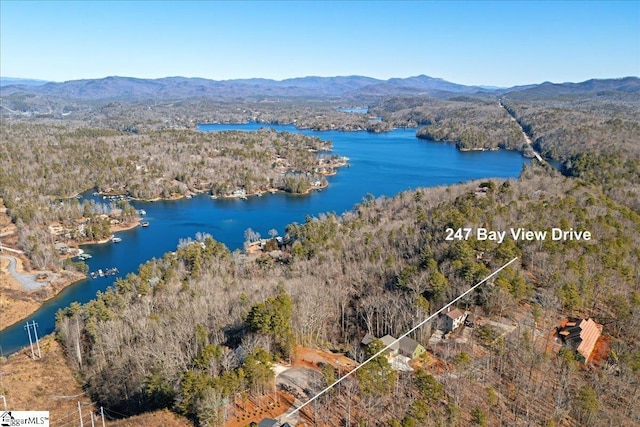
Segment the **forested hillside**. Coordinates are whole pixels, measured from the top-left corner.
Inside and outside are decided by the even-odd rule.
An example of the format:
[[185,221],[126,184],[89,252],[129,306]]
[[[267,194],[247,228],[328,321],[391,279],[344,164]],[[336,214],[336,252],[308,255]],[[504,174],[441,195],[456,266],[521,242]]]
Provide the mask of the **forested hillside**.
[[[401,126],[420,127],[416,134],[425,140],[452,141],[462,150],[511,148],[532,156],[532,148],[561,164],[560,172],[534,163],[518,180],[496,180],[404,192],[391,198],[365,199],[352,212],[328,214],[289,226],[282,245],[274,239],[265,245],[272,251],[250,255],[232,252],[206,234],[182,242],[175,252],[150,261],[84,306],[75,304],[57,314],[57,334],[78,377],[97,404],[127,415],[165,407],[188,417],[197,425],[219,425],[233,416],[229,406],[246,404],[274,391],[273,361],[291,362],[302,346],[340,351],[359,361],[379,347],[362,348],[359,344],[365,333],[399,335],[506,262],[518,256],[514,264],[457,305],[481,320],[465,338],[432,345],[428,342],[434,325],[428,324],[412,336],[434,354],[413,373],[392,371],[386,359],[379,358],[308,408],[315,423],[405,426],[456,425],[634,426],[640,424],[640,242],[640,102],[637,78],[485,91],[448,84],[425,77],[379,83],[360,78],[334,80],[340,88],[327,88],[328,81],[296,80],[305,90],[326,91],[318,98],[234,96],[250,87],[268,88],[269,82],[254,79],[225,86],[225,98],[204,98],[192,81],[182,83],[186,99],[147,93],[156,82],[117,79],[77,82],[67,87],[86,95],[68,99],[59,84],[40,92],[14,87],[2,91],[2,125],[0,129],[0,193],[20,234],[16,240],[38,267],[57,269],[61,262],[46,227],[54,222],[70,225],[118,206],[125,215],[135,215],[130,206],[81,204],[70,196],[88,189],[146,199],[179,197],[203,190],[220,196],[240,188],[249,193],[275,189],[303,193],[340,159],[316,155],[331,146],[319,139],[274,131],[203,133],[193,130],[199,122],[250,122],[295,124],[299,128],[382,131]],[[604,327],[604,349],[595,362],[585,365],[552,338],[556,327],[569,316],[592,317]],[[132,84],[140,97],[92,100],[102,85],[115,90]],[[481,240],[472,231],[481,228],[506,233],[505,241]],[[307,397],[340,374],[327,365],[321,368],[322,380],[307,393]],[[510,229],[548,233],[545,238],[514,239]],[[326,95],[333,90],[353,94],[343,99]],[[568,234],[552,239],[554,227]],[[294,90],[280,85],[286,95]]]
[[606,93],[588,97],[577,95],[561,97],[557,96],[531,100],[519,96],[507,94],[504,103],[506,108],[511,111],[531,138],[535,149],[546,157],[563,162],[564,172],[571,176],[576,176],[602,188],[615,199],[630,206],[638,212],[640,208],[640,121],[637,116],[640,109],[640,95],[631,93]]
[[437,141],[446,141],[455,142],[457,147],[462,150],[505,149],[522,151],[527,155],[532,154],[528,150],[519,126],[511,120],[509,115],[499,104],[495,98],[454,97],[447,100],[437,100],[424,98],[399,98],[386,100],[372,109],[372,112],[381,116],[385,122],[389,122],[397,126],[421,126],[416,135],[420,138]]
[[[460,304],[482,316],[511,319],[519,325],[513,333],[501,337],[489,327],[479,329],[468,344],[454,344],[441,354],[445,369],[392,375],[381,382],[365,372],[320,401],[319,412],[342,419],[348,406],[353,420],[390,425],[467,425],[473,422],[489,425],[636,425],[640,420],[637,402],[640,377],[640,250],[640,216],[581,181],[565,178],[538,167],[530,167],[518,181],[492,181],[405,192],[392,198],[366,199],[354,210],[341,216],[327,215],[288,226],[285,252],[275,258],[265,255],[254,258],[230,252],[207,235],[183,244],[174,252],[149,262],[85,306],[73,305],[58,314],[57,334],[67,348],[69,359],[95,401],[126,414],[165,406],[191,417],[198,425],[221,425],[229,399],[239,394],[259,395],[271,391],[273,377],[268,361],[290,358],[297,344],[343,349],[354,356],[363,334],[400,334],[514,256],[520,260]],[[585,370],[568,352],[555,353],[535,344],[535,336],[551,333],[555,320],[568,315],[590,316],[605,324],[605,333],[611,340],[611,354],[599,367]],[[591,232],[593,240],[507,240],[500,244],[476,238],[447,242],[447,227],[548,230],[554,227]],[[415,336],[426,344],[428,329]],[[388,368],[382,360],[376,365],[385,372]]]
[[[420,126],[417,136],[430,140],[455,142],[458,148],[465,150],[506,148],[520,151],[527,156],[532,156],[532,148],[545,158],[558,162],[564,174],[581,178],[599,187],[616,200],[640,212],[640,121],[637,116],[640,109],[640,96],[638,78],[628,78],[560,85],[544,84],[529,89],[509,91],[499,95],[499,100],[484,94],[477,96],[457,96],[442,100],[424,97],[399,97],[387,99],[376,104],[370,110],[392,126]],[[525,143],[522,131],[531,139],[532,147]]]

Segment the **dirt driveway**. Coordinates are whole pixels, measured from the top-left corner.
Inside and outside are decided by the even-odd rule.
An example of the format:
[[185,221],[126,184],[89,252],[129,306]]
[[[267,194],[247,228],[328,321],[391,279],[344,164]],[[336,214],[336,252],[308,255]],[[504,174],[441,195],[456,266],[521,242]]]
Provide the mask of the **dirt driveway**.
[[39,282],[36,280],[37,274],[30,274],[18,273],[16,267],[17,262],[15,258],[11,256],[2,255],[0,257],[9,260],[8,270],[11,275],[18,281],[25,291],[31,291],[36,290],[48,285],[52,281],[56,280],[59,277],[56,275],[50,276],[47,281]]

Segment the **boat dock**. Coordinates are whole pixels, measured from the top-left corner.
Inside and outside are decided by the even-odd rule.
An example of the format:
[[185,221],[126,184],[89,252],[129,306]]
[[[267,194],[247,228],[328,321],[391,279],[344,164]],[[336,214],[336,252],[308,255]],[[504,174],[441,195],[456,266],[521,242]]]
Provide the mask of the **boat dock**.
[[89,277],[93,279],[95,279],[101,277],[106,277],[113,276],[119,273],[119,270],[115,267],[112,268],[102,269],[92,272],[89,273]]

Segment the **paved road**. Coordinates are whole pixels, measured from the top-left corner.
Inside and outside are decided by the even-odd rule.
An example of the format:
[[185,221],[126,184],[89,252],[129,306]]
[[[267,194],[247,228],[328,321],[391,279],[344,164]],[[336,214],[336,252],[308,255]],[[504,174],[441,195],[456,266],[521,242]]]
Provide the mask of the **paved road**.
[[511,119],[512,120],[518,125],[524,137],[526,142],[531,149],[535,157],[539,162],[543,164],[547,162],[542,158],[538,152],[533,149],[532,142],[531,140],[522,127],[516,119],[502,103],[500,99],[499,104],[500,106],[505,109],[505,110],[509,115]]
[[[30,291],[42,288],[50,283],[50,281],[40,282],[36,281],[37,274],[28,274],[18,273],[16,269],[16,260],[14,257],[2,255],[0,257],[9,260],[9,272],[21,285],[26,291]],[[55,280],[55,277],[50,280]]]

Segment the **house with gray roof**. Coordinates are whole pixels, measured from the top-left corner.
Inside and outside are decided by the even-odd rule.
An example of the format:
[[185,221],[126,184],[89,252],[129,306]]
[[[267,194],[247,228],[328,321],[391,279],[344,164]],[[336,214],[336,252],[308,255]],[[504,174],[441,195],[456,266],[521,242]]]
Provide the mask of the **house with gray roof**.
[[426,350],[421,344],[406,335],[405,337],[401,338],[399,342],[399,353],[411,359],[415,359],[426,352]]
[[452,331],[456,329],[463,324],[466,317],[466,313],[457,308],[452,309],[454,310],[449,310],[445,313],[441,315],[441,321],[444,332],[447,333]]
[[411,359],[415,358],[426,352],[426,349],[419,343],[411,338],[406,336],[398,340],[394,337],[390,335],[386,335],[380,338],[376,338],[373,334],[366,334],[361,343],[366,346],[368,345],[376,339],[379,339],[385,347],[390,346],[385,352],[386,357],[392,357],[400,354]]

